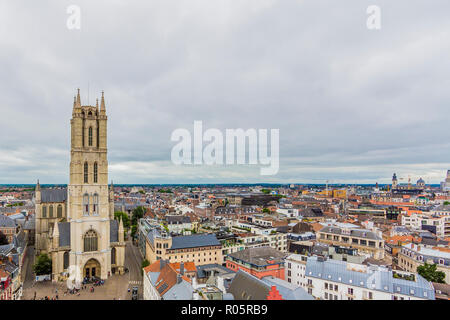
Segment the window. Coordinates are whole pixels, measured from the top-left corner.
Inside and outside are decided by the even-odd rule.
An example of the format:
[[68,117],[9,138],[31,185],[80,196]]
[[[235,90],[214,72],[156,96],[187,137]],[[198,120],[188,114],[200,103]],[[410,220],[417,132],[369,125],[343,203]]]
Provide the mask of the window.
[[88,194],[84,194],[83,199],[83,214],[85,215],[89,215],[89,196]]
[[89,127],[88,132],[88,145],[91,146],[92,146],[93,140],[93,136],[92,138],[93,132],[92,127]]
[[84,239],[84,251],[87,252],[97,251],[98,247],[98,240],[97,233],[93,230],[91,229],[85,234]]
[[63,257],[63,269],[67,269],[69,266],[69,252],[65,251],[67,252],[64,252]]
[[96,215],[98,214],[98,204],[99,200],[97,199],[99,199],[98,194],[94,194],[93,199],[93,214]]
[[47,208],[48,207],[44,206],[42,208],[42,217],[45,218],[47,217]]
[[116,248],[112,248],[111,253],[111,264],[116,264]]
[[60,203],[57,207],[57,217],[60,218],[62,217],[62,206]]
[[94,183],[97,183],[98,181],[98,166],[96,161],[94,164]]
[[53,218],[53,207],[51,204],[49,207],[49,218]]
[[348,288],[348,293],[349,295],[353,295],[353,288]]
[[88,164],[86,161],[84,164],[84,183],[88,183]]

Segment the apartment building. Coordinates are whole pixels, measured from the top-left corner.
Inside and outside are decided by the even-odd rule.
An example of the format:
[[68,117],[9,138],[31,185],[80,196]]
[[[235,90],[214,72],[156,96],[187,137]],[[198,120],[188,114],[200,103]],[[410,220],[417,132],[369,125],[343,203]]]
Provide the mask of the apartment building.
[[285,254],[275,249],[268,247],[260,247],[258,248],[251,248],[247,249],[227,255],[225,258],[226,267],[231,270],[236,272],[241,270],[255,276],[260,279],[267,276],[272,276],[277,278],[284,279],[285,275],[284,268],[284,260]]
[[11,243],[15,234],[17,229],[16,224],[13,219],[5,215],[0,214],[0,233],[3,233],[6,237],[8,243]]
[[308,257],[306,262],[305,273],[306,286],[308,293],[319,299],[328,300],[435,300],[435,294],[432,284],[416,273],[410,273],[398,271],[392,271],[385,267],[370,265],[369,266],[328,259],[321,257]]
[[401,220],[401,224],[406,227],[410,228],[414,230],[425,230],[429,231],[433,233],[438,237],[442,238],[450,236],[450,216],[434,214],[430,212],[431,213],[413,213],[410,215],[402,215]]
[[201,265],[214,263],[219,264],[223,264],[222,246],[214,234],[199,234],[193,235],[172,237],[165,232],[157,229],[153,229],[148,234],[146,238],[146,247],[145,258],[151,263],[161,259],[167,260],[171,263],[192,262],[196,265]]
[[413,243],[402,245],[402,249],[398,253],[398,266],[403,270],[411,272],[416,272],[418,266],[424,265],[425,263],[437,265],[437,270],[445,273],[445,282],[450,285],[450,252],[442,251],[435,248],[428,248],[422,245],[418,245]]
[[384,240],[377,234],[375,232],[364,229],[348,228],[344,228],[332,226],[326,226],[317,233],[317,239],[321,242],[336,246],[355,248],[361,253],[365,253],[368,254],[375,259],[383,259],[385,254],[384,247]]

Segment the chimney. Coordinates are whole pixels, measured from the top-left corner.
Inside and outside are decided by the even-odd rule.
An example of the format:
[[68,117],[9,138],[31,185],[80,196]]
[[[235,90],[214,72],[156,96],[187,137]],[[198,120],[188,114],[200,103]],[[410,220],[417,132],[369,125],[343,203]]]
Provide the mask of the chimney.
[[180,284],[182,281],[183,280],[181,275],[179,274],[177,274],[177,284]]
[[179,271],[180,275],[184,275],[184,264],[182,261],[180,264],[180,270]]
[[160,262],[160,270],[162,270],[166,265],[166,261],[163,259],[161,259]]

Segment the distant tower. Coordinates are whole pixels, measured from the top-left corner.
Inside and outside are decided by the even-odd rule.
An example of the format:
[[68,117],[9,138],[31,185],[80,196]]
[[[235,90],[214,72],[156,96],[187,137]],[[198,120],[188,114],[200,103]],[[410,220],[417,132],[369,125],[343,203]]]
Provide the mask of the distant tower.
[[396,173],[394,173],[392,179],[392,189],[396,189],[398,184],[398,182],[397,178]]
[[418,188],[419,188],[423,189],[425,186],[425,182],[421,177],[417,182],[416,184]]

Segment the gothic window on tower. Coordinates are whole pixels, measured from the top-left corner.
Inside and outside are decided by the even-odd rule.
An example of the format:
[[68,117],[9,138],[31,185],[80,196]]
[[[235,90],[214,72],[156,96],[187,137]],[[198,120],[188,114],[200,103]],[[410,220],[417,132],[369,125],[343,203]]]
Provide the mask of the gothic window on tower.
[[88,252],[97,251],[98,249],[98,240],[97,233],[93,230],[91,229],[85,234],[84,239],[84,252]]
[[116,264],[116,248],[112,248],[111,253],[111,263],[112,265]]
[[53,218],[53,207],[51,204],[49,207],[49,218]]
[[88,194],[84,194],[83,199],[83,214],[85,215],[89,215],[89,196]]
[[88,183],[88,164],[86,161],[84,164],[84,183]]
[[67,269],[69,266],[69,252],[65,251],[67,252],[64,252],[63,257],[63,269]]
[[42,217],[45,218],[47,217],[47,208],[48,207],[44,206],[42,208]]
[[89,127],[88,132],[88,145],[91,146],[92,146],[93,142],[93,131],[92,127]]
[[60,218],[62,217],[62,206],[60,203],[57,208],[57,217]]
[[93,197],[93,214],[96,215],[98,214],[98,194],[94,194]]
[[98,181],[98,166],[96,161],[94,164],[94,183],[97,183]]

